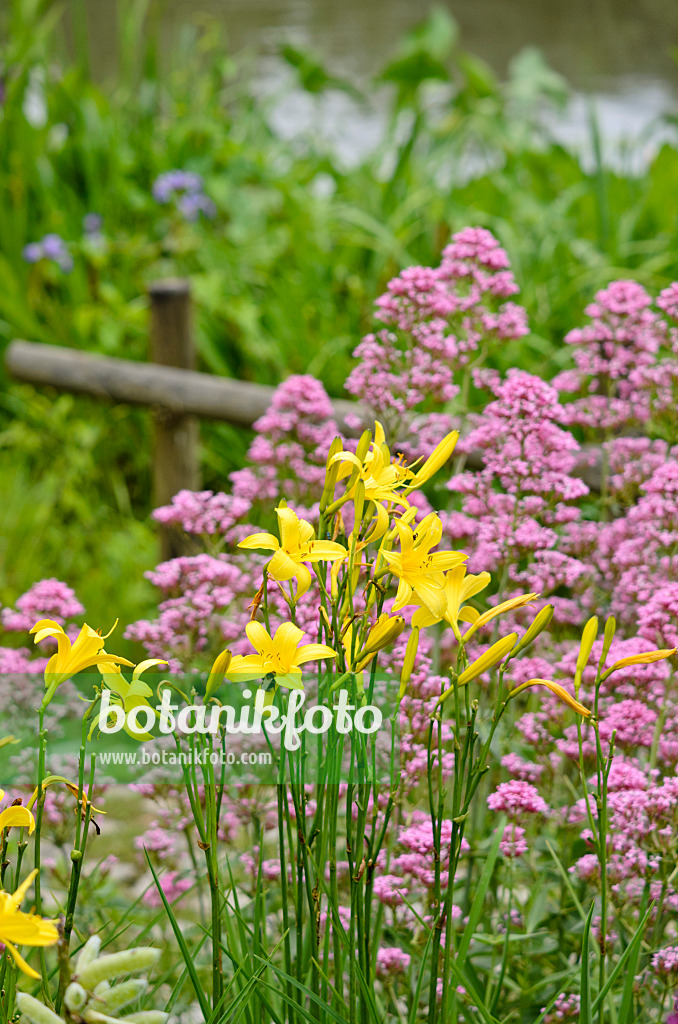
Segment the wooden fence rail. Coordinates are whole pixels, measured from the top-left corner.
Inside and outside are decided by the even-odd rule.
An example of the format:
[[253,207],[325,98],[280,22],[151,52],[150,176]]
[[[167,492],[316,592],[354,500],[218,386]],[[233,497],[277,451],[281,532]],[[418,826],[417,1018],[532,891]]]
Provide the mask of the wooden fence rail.
[[[248,427],[268,410],[274,389],[260,384],[224,378],[196,371],[189,284],[184,279],[155,282],[149,288],[151,315],[150,362],[145,363],[98,355],[47,344],[18,340],[10,342],[5,357],[6,369],[15,379],[68,392],[121,403],[149,407],[153,415],[153,460],[154,502],[165,505],[177,491],[183,488],[194,489],[200,487],[199,462],[198,419],[209,418]],[[600,489],[601,455],[599,448],[583,452],[574,470],[594,492]],[[347,415],[360,409],[356,403],[334,399],[332,403],[336,421],[342,430],[350,434],[345,422]],[[482,467],[482,453],[470,452],[465,463],[471,470]],[[176,548],[176,539],[167,534],[163,540],[163,553],[169,557]]]

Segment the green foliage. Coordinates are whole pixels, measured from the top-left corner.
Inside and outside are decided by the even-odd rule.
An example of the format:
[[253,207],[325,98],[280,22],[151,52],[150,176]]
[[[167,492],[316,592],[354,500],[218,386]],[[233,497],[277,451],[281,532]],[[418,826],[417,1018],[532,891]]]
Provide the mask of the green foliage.
[[[329,72],[319,58],[288,45],[282,52],[293,79],[283,90],[305,90],[314,113],[314,129],[288,141],[271,127],[274,99],[255,99],[256,63],[228,55],[218,28],[209,24],[184,32],[171,59],[160,62],[151,4],[119,3],[118,73],[110,83],[98,80],[82,31],[73,33],[74,57],[67,50],[62,6],[49,0],[12,0],[3,9],[0,54],[5,94],[0,123],[0,187],[7,200],[0,207],[0,351],[16,336],[135,359],[147,358],[147,281],[168,274],[192,277],[201,369],[275,385],[289,373],[312,372],[339,397],[357,340],[372,324],[372,303],[403,264],[435,263],[451,232],[471,223],[491,227],[509,251],[534,333],[502,349],[497,365],[533,367],[548,375],[568,361],[561,337],[575,324],[593,291],[617,276],[631,274],[655,290],[678,274],[677,150],[666,144],[640,177],[606,168],[592,117],[593,150],[599,157],[592,171],[552,139],[542,112],[552,119],[568,95],[564,82],[530,49],[514,60],[506,83],[460,46],[456,24],[441,5],[405,39],[385,68],[363,90]],[[33,395],[0,377],[3,448],[12,454],[0,461],[2,489],[12,497],[2,513],[7,558],[0,583],[6,597],[29,585],[36,575],[62,575],[79,588],[98,590],[89,604],[99,620],[126,560],[151,563],[148,423],[145,414],[93,407],[91,402]],[[335,152],[322,132],[327,94],[338,91],[383,118],[383,138],[349,163]],[[218,210],[215,219],[188,223],[152,198],[152,181],[172,167],[198,171]],[[228,428],[205,426],[205,484],[218,487],[238,464],[248,438]],[[64,237],[75,263],[70,274],[45,261],[32,266],[22,258],[23,247],[52,231]],[[83,217],[92,211],[103,217],[103,238],[94,240],[83,233]],[[140,594],[119,610],[127,621],[137,616]],[[73,540],[67,553],[60,540],[66,528]],[[73,4],[73,26],[83,24]]]

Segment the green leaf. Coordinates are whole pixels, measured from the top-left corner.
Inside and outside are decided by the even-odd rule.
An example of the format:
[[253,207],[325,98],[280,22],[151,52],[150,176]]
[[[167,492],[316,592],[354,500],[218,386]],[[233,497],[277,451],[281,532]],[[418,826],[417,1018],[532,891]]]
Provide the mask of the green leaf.
[[591,924],[596,902],[592,902],[585,924],[582,943],[581,962],[580,1001],[580,1024],[593,1024],[593,1011],[591,1005],[591,998],[589,964],[589,949]]
[[181,952],[191,983],[205,1020],[209,1019],[211,1012],[208,999],[198,976],[194,961],[183,934],[161,885],[146,848],[144,846],[144,853],[150,870],[152,874],[160,897]]
[[622,970],[626,970],[622,1001],[619,1011],[618,1024],[633,1024],[633,991],[641,945],[642,936],[655,904],[653,903],[643,915],[629,943],[596,999],[593,1005],[593,1013],[595,1013]]
[[482,913],[485,897],[490,884],[497,858],[505,824],[505,820],[503,817],[498,823],[493,841],[482,871],[470,910],[469,917],[459,944],[456,957],[457,963],[463,964],[472,939],[477,927]]

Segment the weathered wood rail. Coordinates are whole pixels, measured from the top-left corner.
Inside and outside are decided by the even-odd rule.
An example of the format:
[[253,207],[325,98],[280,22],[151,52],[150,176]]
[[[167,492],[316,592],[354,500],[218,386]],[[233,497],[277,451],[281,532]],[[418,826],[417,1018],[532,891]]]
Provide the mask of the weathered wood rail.
[[[171,414],[218,420],[249,428],[268,408],[275,388],[269,386],[221,377],[193,370],[108,357],[42,343],[14,340],[7,348],[5,359],[6,370],[16,379],[36,385],[51,386],[55,389],[126,404],[154,407]],[[332,404],[338,422],[343,428],[345,416],[356,411],[355,403],[336,399]]]
[[[138,362],[88,353],[77,350],[21,340],[10,342],[5,357],[6,370],[17,380],[118,403],[148,407],[153,414],[153,475],[155,504],[165,504],[182,488],[197,489],[200,485],[199,460],[199,419],[206,418],[249,427],[268,410],[274,389],[265,385],[220,377],[195,370],[196,356],[193,338],[190,287],[186,280],[171,279],[149,285],[151,316],[149,362]],[[593,490],[599,490],[602,460],[599,448],[584,452],[573,471]],[[335,399],[332,403],[337,424],[349,434],[345,418],[360,409],[356,403]],[[166,531],[163,537],[163,554],[168,557],[177,551],[177,537]],[[469,468],[476,469],[483,465],[481,452],[470,452],[464,461]]]

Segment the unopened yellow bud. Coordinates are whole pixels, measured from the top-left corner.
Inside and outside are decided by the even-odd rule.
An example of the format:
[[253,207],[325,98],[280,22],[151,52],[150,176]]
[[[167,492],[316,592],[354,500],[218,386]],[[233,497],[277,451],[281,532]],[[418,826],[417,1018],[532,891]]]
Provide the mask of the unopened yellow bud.
[[405,621],[403,617],[398,615],[393,616],[383,613],[377,620],[371,629],[367,637],[363,653],[371,651],[377,651],[386,647],[393,643],[403,631],[405,627]]
[[592,616],[585,625],[582,635],[579,653],[577,658],[574,682],[575,693],[578,693],[581,683],[582,673],[587,664],[598,629],[598,620],[597,616]]
[[530,646],[541,632],[548,627],[553,617],[554,611],[554,606],[550,604],[546,604],[537,614],[523,636],[519,641],[512,653],[513,657]]
[[231,652],[227,649],[220,653],[214,662],[207,681],[205,695],[205,701],[209,700],[212,696],[222,684],[231,662],[232,658]]
[[630,656],[621,659],[616,662],[606,671],[602,677],[603,680],[607,679],[614,671],[631,666],[645,664],[650,664],[673,656],[677,651],[676,647],[671,649],[661,649]]
[[607,618],[604,630],[603,645],[598,667],[598,673],[601,672],[604,666],[616,631],[616,619],[611,615]]
[[454,684],[445,691],[439,699],[438,704],[443,703],[454,691],[455,686],[462,686],[473,680],[498,663],[512,650],[518,638],[517,633],[511,633],[494,644],[462,672]]
[[544,686],[574,711],[584,717],[589,717],[592,712],[573,697],[562,685],[550,680],[535,678],[525,682],[511,691],[508,696],[507,700],[512,698],[527,688],[534,686]]
[[459,437],[459,431],[452,431],[440,442],[415,475],[407,489],[407,493],[421,486],[433,477],[449,459],[455,447]]
[[355,671],[361,671],[371,661],[378,651],[392,644],[403,631],[405,627],[405,619],[401,616],[390,616],[384,612],[379,618],[368,634],[365,645],[356,659]]
[[534,600],[539,595],[535,593],[524,594],[507,600],[495,606],[488,609],[483,613],[478,616],[470,627],[463,635],[463,639],[466,641],[480,628],[496,617],[523,606]]
[[415,626],[411,631],[407,645],[400,678],[400,684],[399,701],[404,697],[413,669],[418,649],[419,635],[419,629]]
[[324,485],[319,507],[321,514],[325,511],[327,507],[333,500],[335,487],[337,482],[340,465],[338,461],[334,461],[334,456],[343,450],[343,442],[341,437],[337,436],[333,440],[330,446],[326,462],[326,472]]

